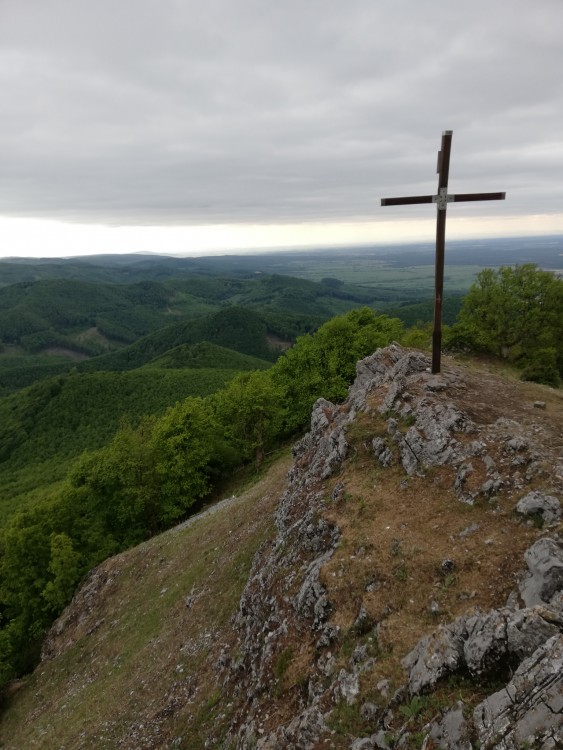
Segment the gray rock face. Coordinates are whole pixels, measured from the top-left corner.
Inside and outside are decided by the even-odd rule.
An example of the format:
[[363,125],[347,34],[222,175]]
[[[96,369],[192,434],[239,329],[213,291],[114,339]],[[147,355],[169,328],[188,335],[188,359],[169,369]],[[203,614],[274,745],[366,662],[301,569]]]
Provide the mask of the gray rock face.
[[395,459],[393,453],[383,438],[378,437],[373,439],[372,443],[372,447],[375,455],[382,467],[387,468],[395,463]]
[[403,667],[408,674],[408,681],[409,689],[412,694],[417,694],[431,688],[443,677],[458,670],[462,664],[463,650],[464,621],[460,620],[447,626],[441,627],[437,634],[427,636],[420,640],[416,647],[402,661]]
[[310,470],[311,474],[322,479],[328,478],[347,455],[348,445],[345,435],[344,427],[355,417],[354,412],[342,415],[333,404],[324,399],[320,399],[314,404],[311,420],[311,430],[294,450],[294,454],[298,455],[308,451],[312,453]]
[[349,706],[355,703],[358,697],[360,690],[358,674],[354,672],[350,673],[343,669],[340,670],[334,690],[334,696],[337,702],[344,699]]
[[472,429],[472,422],[451,404],[445,405],[435,401],[423,400],[417,407],[416,411],[415,424],[409,428],[406,435],[397,437],[403,467],[410,476],[420,467],[439,466],[448,463],[454,463],[463,456],[461,446],[451,434],[455,431]]
[[[349,392],[349,401],[358,409],[365,410],[367,406],[367,397],[381,385],[392,380],[391,374],[399,361],[405,357],[405,350],[395,344],[383,349],[357,363],[356,370],[356,378]],[[418,366],[422,370],[429,366],[430,362],[428,358],[418,355],[418,360],[414,358],[410,360],[408,365],[400,367],[411,371]]]
[[[563,739],[563,635],[554,636],[537,649],[534,654],[522,662],[505,688],[490,696],[475,708],[473,719],[481,747],[498,748],[504,750],[519,750],[528,744],[535,747],[560,747]],[[548,744],[551,739],[556,744]]]
[[[455,438],[455,433],[472,433],[476,428],[472,421],[451,402],[444,402],[443,392],[457,377],[453,375],[432,376],[428,373],[430,361],[421,354],[402,350],[397,346],[391,346],[374,354],[357,364],[358,377],[350,390],[349,401],[358,409],[369,410],[368,395],[377,389],[384,395],[378,411],[386,417],[390,439],[374,438],[372,445],[377,461],[383,468],[399,463],[409,476],[424,472],[425,468],[447,464],[461,465],[468,456],[483,455],[486,451],[486,445],[477,439],[467,445]],[[478,492],[471,493],[464,490],[464,474],[459,478],[458,497],[465,502],[473,502]],[[492,494],[502,486],[502,482],[495,476],[487,487],[487,493]]]
[[463,649],[463,659],[467,668],[472,675],[479,676],[494,672],[504,661],[508,664],[519,661],[530,655],[542,644],[551,637],[559,633],[559,625],[563,625],[551,611],[543,607],[513,611],[508,609],[494,610],[483,616],[469,618],[466,622],[468,636]]
[[526,606],[531,606],[543,602],[548,602],[555,593],[563,588],[563,547],[553,539],[544,538],[539,540],[526,552],[525,557],[529,572],[520,584],[520,594]]
[[[522,596],[527,605],[523,610],[510,607],[461,617],[421,640],[402,663],[408,674],[408,686],[412,695],[433,688],[440,679],[451,673],[461,671],[480,679],[514,672],[505,688],[493,694],[476,707],[473,716],[473,728],[478,736],[479,746],[493,750],[519,750],[526,746],[549,749],[559,747],[563,740],[563,547],[555,539],[544,538],[537,541],[525,554],[530,573],[521,586]],[[471,733],[459,708],[447,713],[442,720],[431,725],[428,736],[444,750],[473,747],[468,739]]]
[[[345,427],[354,417],[354,412],[340,410],[328,401],[321,399],[314,406],[311,422],[311,430],[293,450],[295,463],[288,477],[288,487],[280,502],[276,515],[277,536],[273,542],[264,545],[257,553],[233,623],[239,639],[235,657],[225,661],[227,676],[233,686],[233,693],[245,702],[241,710],[239,730],[230,738],[239,747],[245,747],[261,731],[260,716],[261,697],[267,698],[276,678],[274,666],[288,643],[297,643],[317,630],[320,647],[339,639],[339,628],[326,622],[332,607],[319,577],[321,568],[331,557],[340,536],[340,531],[321,516],[324,494],[319,491],[321,481],[337,469],[347,452],[348,446],[345,436]],[[311,705],[306,706],[291,722],[258,739],[256,747],[266,750],[279,750],[291,747],[307,750],[312,747],[318,736],[327,730],[317,704],[321,693],[311,681],[309,688]],[[328,653],[317,661],[318,672],[326,679],[332,677],[334,670],[334,658]],[[352,684],[346,694],[351,695]]]
[[308,567],[303,582],[299,591],[294,600],[294,606],[300,616],[304,618],[313,618],[314,627],[317,627],[325,621],[327,615],[330,610],[330,605],[325,595],[325,591],[319,580],[319,573],[322,565],[328,561],[332,555],[332,549],[317,557]]
[[447,750],[454,747],[457,750],[472,750],[472,745],[470,737],[470,727],[464,716],[463,708],[463,704],[460,700],[451,710],[447,711],[440,722],[433,723],[430,729],[429,736],[440,749]]
[[280,727],[272,732],[268,736],[257,741],[255,747],[259,750],[286,750],[290,748],[297,750],[312,750],[319,736],[328,730],[324,721],[324,717],[318,708],[314,707],[302,712],[286,726]]
[[562,511],[560,502],[556,497],[548,495],[538,491],[534,491],[529,493],[520,500],[516,506],[516,511],[523,515],[532,515],[539,514],[545,523],[549,524],[559,521],[562,515]]
[[422,639],[402,662],[408,674],[408,684],[411,695],[431,690],[440,679],[450,674],[463,670],[478,678],[502,671],[529,656],[547,640],[563,630],[563,622],[559,614],[545,605],[520,610],[506,608],[459,618],[451,624],[441,627],[437,632]]

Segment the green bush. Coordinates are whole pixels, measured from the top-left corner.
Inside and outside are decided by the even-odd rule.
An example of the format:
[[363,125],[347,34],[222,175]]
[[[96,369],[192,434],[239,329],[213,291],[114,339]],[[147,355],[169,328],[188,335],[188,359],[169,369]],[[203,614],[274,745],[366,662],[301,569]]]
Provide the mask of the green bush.
[[547,385],[556,388],[560,386],[560,380],[559,371],[557,365],[557,353],[554,347],[535,351],[528,356],[521,374],[521,379],[525,381],[529,381]]

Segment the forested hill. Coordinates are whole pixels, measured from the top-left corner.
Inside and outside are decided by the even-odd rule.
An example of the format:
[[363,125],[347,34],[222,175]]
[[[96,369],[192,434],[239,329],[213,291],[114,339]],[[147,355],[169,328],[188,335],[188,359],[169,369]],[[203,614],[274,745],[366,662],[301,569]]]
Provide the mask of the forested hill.
[[27,282],[0,288],[0,341],[5,345],[18,345],[27,351],[36,353],[50,346],[63,345],[90,356],[98,354],[106,348],[127,344],[179,318],[190,319],[233,305],[268,310],[272,312],[297,314],[324,319],[369,301],[373,296],[358,290],[349,290],[289,277],[258,276],[247,279],[192,277],[163,282],[145,281],[126,285],[62,280]]
[[141,366],[171,350],[183,345],[191,345],[201,342],[207,342],[221,348],[263,359],[273,361],[279,356],[279,348],[270,342],[272,336],[276,336],[282,346],[288,347],[295,338],[301,324],[305,328],[308,321],[291,316],[264,315],[245,308],[237,307],[229,307],[212,315],[172,324],[158,330],[140,339],[132,345],[118,351],[83,362],[76,367],[81,371],[102,370],[128,370]]
[[[220,347],[272,361],[301,334],[313,330],[330,317],[364,303],[367,296],[360,290],[352,290],[288,277],[253,275],[249,278],[189,276],[161,282],[148,280],[130,284],[116,284],[56,279],[20,283],[0,288],[0,394],[28,385],[40,378],[64,372],[88,359],[84,369],[95,370],[131,369],[163,355],[167,349],[207,341]],[[228,370],[231,364],[218,362],[216,355],[214,365]]]

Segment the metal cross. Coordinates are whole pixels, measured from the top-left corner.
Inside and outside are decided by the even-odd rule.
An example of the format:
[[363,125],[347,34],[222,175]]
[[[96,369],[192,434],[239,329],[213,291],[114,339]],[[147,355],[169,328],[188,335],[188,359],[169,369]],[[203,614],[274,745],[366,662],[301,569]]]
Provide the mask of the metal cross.
[[432,342],[432,373],[439,373],[441,361],[441,344],[442,332],[441,327],[445,247],[446,205],[451,202],[459,202],[493,200],[505,200],[506,192],[460,194],[449,195],[447,191],[452,135],[452,131],[444,131],[442,135],[441,149],[438,154],[438,164],[437,171],[439,175],[438,194],[432,195],[389,198],[381,199],[381,206],[432,203],[436,203],[437,207],[436,251],[435,268],[434,324]]

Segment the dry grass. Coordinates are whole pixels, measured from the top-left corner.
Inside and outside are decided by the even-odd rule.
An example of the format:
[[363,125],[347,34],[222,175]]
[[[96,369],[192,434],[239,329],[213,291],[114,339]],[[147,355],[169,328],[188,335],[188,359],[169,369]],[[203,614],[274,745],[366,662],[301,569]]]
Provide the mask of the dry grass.
[[[365,472],[344,472],[339,481],[344,481],[348,494],[343,502],[328,514],[341,528],[343,536],[340,548],[323,570],[323,582],[336,611],[332,618],[345,632],[352,627],[362,604],[377,624],[382,658],[372,675],[374,683],[383,678],[390,678],[397,684],[405,679],[399,660],[413,648],[419,638],[442,622],[448,622],[472,607],[488,608],[502,605],[515,585],[517,573],[522,570],[522,554],[539,533],[512,516],[512,509],[481,503],[471,506],[460,503],[452,491],[443,489],[445,469],[435,473],[430,483],[427,478],[414,477],[405,482],[404,474],[397,469],[378,471],[372,469]],[[465,538],[459,537],[461,532],[475,522],[480,528]],[[452,572],[443,572],[441,565],[444,560],[453,560],[454,566]],[[439,606],[438,614],[431,611],[433,601]]]

